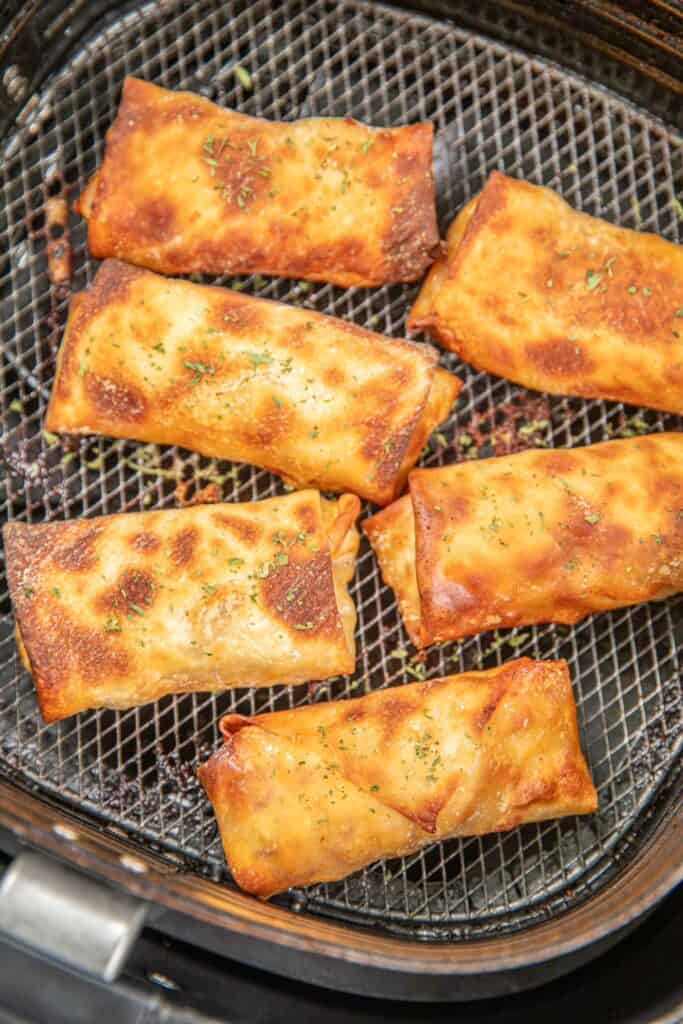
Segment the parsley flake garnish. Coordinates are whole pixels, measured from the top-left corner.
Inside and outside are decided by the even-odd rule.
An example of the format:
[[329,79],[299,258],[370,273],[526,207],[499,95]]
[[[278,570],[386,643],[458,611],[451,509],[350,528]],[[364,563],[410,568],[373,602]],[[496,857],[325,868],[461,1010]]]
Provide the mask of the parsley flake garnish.
[[520,646],[530,637],[531,633],[525,632],[527,633],[522,633],[512,636],[508,640],[508,645],[514,649]]
[[214,375],[216,371],[216,368],[210,364],[206,364],[202,362],[196,361],[184,360],[183,365],[194,373],[192,384],[196,384],[206,375]]
[[640,204],[637,198],[633,197],[631,201],[631,205],[634,213],[634,217],[637,227],[640,227],[642,220]]
[[415,661],[405,664],[405,671],[412,677],[418,680],[423,681],[426,677],[426,667],[423,662]]
[[253,84],[251,76],[247,70],[240,65],[236,65],[234,69],[235,76],[243,88],[249,91],[253,90]]
[[599,522],[602,516],[598,513],[585,513],[584,516],[585,521],[592,525],[593,525]]
[[274,361],[272,356],[266,351],[262,352],[263,353],[253,352],[247,353],[249,359],[254,366],[265,365],[272,363]]
[[589,291],[593,291],[600,283],[602,279],[602,274],[591,270],[587,270],[585,282],[586,286]]
[[238,193],[237,198],[237,204],[240,208],[244,208],[254,191],[249,186],[243,186]]

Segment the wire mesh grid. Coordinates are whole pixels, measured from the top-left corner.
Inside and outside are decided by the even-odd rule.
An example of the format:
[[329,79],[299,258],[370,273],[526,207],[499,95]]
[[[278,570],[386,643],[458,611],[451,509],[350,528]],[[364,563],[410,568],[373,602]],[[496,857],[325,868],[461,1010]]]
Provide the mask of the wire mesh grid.
[[[435,172],[441,229],[495,168],[558,189],[575,207],[682,241],[683,148],[668,129],[611,94],[550,64],[446,22],[353,0],[288,3],[159,0],[143,5],[124,5],[75,48],[69,60],[31,101],[4,144],[1,219],[7,243],[0,267],[0,319],[3,347],[0,417],[6,473],[0,491],[1,517],[37,521],[173,506],[175,481],[219,482],[224,500],[251,500],[279,492],[281,483],[265,471],[208,460],[181,450],[96,438],[60,442],[41,431],[69,294],[49,284],[46,251],[54,232],[46,220],[46,199],[59,195],[71,203],[102,155],[105,130],[113,119],[124,74],[134,74],[172,88],[184,87],[250,114],[285,120],[308,115],[350,115],[380,126],[430,118],[436,126]],[[293,891],[280,898],[283,904],[430,939],[472,938],[518,928],[571,906],[611,878],[617,860],[633,854],[646,809],[668,799],[683,738],[680,653],[683,641],[682,598],[593,617],[571,629],[549,626],[494,632],[430,651],[424,661],[413,657],[392,594],[381,583],[376,562],[364,541],[352,590],[359,614],[356,674],[311,687],[282,687],[170,698],[140,709],[90,712],[47,727],[40,720],[30,679],[18,663],[5,576],[0,584],[0,770],[158,848],[166,855],[230,885],[210,808],[196,781],[196,767],[216,746],[218,717],[228,711],[256,713],[498,663],[515,655],[568,658],[575,686],[583,744],[599,794],[600,812],[590,817],[529,825],[507,834],[438,843],[411,857],[374,865],[342,882]],[[467,380],[457,407],[421,456],[425,466],[532,445],[577,445],[648,430],[682,429],[682,419],[608,403],[539,396],[467,368],[445,353],[441,361]],[[416,285],[348,290],[251,276],[240,282],[249,292],[298,304],[401,337]],[[71,245],[74,291],[88,284],[96,268],[86,253],[84,223],[71,212],[62,243]]]

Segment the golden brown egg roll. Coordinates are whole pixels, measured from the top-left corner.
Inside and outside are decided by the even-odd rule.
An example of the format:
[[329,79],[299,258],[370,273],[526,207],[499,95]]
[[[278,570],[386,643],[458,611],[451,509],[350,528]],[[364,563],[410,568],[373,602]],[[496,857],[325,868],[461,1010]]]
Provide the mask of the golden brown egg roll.
[[183,446],[207,455],[253,463],[278,473],[297,485],[353,492],[383,505],[403,490],[406,479],[432,429],[447,416],[463,382],[437,365],[438,355],[432,347],[385,337],[332,317],[224,289],[165,278],[114,260],[103,263],[91,287],[73,297],[45,425],[51,432],[94,433]]
[[622,401],[683,414],[683,247],[651,234],[624,229],[574,210],[552,190],[493,172],[481,193],[463,208],[448,231],[446,252],[433,266],[408,316],[409,330],[424,329],[473,366],[541,391]]
[[330,282],[346,286],[418,280],[439,250],[432,168],[433,126],[428,122],[393,128],[370,128],[350,118],[312,118],[278,124],[224,109],[193,93],[170,91],[134,78],[126,78],[117,115],[107,134],[104,161],[79,198],[75,208],[88,220],[88,246],[95,258],[115,257],[171,275],[198,272],[239,274],[256,272]]
[[506,830],[528,822],[595,811],[598,801],[579,743],[574,700],[566,663],[520,659],[488,671],[468,673],[376,692],[357,699],[324,703],[252,717],[229,715],[220,724],[226,742],[198,772],[214,808],[228,864],[237,884],[263,899],[290,886],[339,879],[373,861],[410,853],[435,840]]
[[43,719],[53,721],[92,707],[124,708],[149,702],[169,693],[220,690],[239,685],[298,683],[353,671],[355,610],[346,587],[354,571],[359,536],[354,525],[361,503],[351,494],[329,502],[311,490],[251,503],[210,505],[40,524],[10,522],[4,529],[8,579],[16,618],[17,637],[22,658],[33,676]]
[[377,555],[385,582],[394,589],[406,629],[418,648],[496,628],[547,622],[573,624],[590,613],[667,597],[683,589],[683,433],[663,433],[566,450],[531,450],[507,456],[412,472],[409,479],[409,494],[361,524]]

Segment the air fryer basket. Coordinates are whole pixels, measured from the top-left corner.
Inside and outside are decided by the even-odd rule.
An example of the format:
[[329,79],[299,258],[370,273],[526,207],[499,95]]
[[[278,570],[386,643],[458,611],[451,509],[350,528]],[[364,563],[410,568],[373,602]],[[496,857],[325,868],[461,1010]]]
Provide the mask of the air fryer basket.
[[[586,900],[623,903],[622,925],[673,885],[680,870],[680,752],[683,742],[681,687],[682,597],[593,617],[572,629],[550,626],[498,631],[432,650],[423,662],[413,657],[392,594],[381,582],[376,561],[364,541],[352,590],[359,611],[357,672],[322,684],[179,696],[125,712],[97,711],[46,727],[40,719],[30,678],[19,663],[4,575],[0,585],[0,775],[5,807],[0,820],[42,845],[58,846],[60,853],[120,881],[122,869],[105,870],[120,838],[176,896],[146,887],[139,874],[124,884],[200,918],[199,905],[223,908],[232,926],[274,942],[321,951],[327,936],[346,960],[361,959],[368,925],[377,966],[395,968],[407,949],[417,970],[494,970],[491,944],[506,936],[513,967],[563,952],[563,928],[578,947],[614,928],[616,918],[595,919],[574,936],[570,922],[585,912]],[[297,0],[282,4],[243,0],[152,0],[148,3],[92,4],[102,15],[80,33],[72,29],[89,4],[52,4],[45,50],[62,56],[33,92],[17,64],[0,68],[7,95],[25,101],[19,117],[7,120],[0,177],[2,231],[8,242],[0,258],[0,317],[3,345],[0,421],[6,475],[0,484],[1,517],[38,521],[174,506],[176,483],[218,483],[224,501],[245,501],[278,493],[283,485],[265,470],[208,460],[181,450],[96,438],[61,443],[41,430],[70,293],[90,282],[97,267],[86,251],[84,223],[70,211],[65,233],[46,216],[49,198],[73,200],[101,159],[105,132],[115,114],[124,75],[133,74],[172,88],[187,88],[229,107],[274,119],[350,115],[377,125],[433,120],[438,211],[442,230],[493,169],[552,186],[576,208],[683,242],[683,147],[675,129],[579,74],[490,37],[512,35],[530,49],[548,49],[542,31],[488,3],[478,13],[485,36],[472,29],[466,0],[445,5],[453,20],[356,0]],[[196,766],[217,746],[217,719],[226,712],[256,713],[496,664],[518,655],[567,658],[575,687],[582,741],[599,794],[598,814],[525,826],[510,833],[436,844],[411,857],[376,864],[343,881],[292,891],[261,908],[235,891],[224,864],[213,816],[195,777]],[[683,428],[681,418],[604,402],[541,396],[476,371],[444,353],[441,362],[465,378],[466,386],[448,423],[432,438],[420,464],[430,466],[532,446],[572,446],[645,431]],[[280,299],[402,336],[415,285],[351,290],[252,276],[238,282],[250,293]],[[71,287],[51,285],[47,270],[48,248],[71,248]],[[651,883],[619,888],[648,856]],[[290,956],[283,969],[302,973]]]

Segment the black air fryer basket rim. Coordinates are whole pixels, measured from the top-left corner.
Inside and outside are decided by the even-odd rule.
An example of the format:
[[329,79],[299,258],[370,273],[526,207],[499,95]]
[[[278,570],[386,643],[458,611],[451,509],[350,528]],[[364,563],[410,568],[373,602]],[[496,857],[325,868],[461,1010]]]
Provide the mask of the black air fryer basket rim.
[[[296,914],[276,903],[262,904],[213,880],[209,863],[202,866],[167,843],[158,854],[142,833],[128,841],[118,838],[123,832],[95,807],[42,790],[40,783],[0,762],[0,842],[11,848],[16,839],[62,858],[150,902],[150,921],[184,935],[195,926],[198,944],[284,973],[336,987],[411,998],[461,998],[523,988],[577,964],[620,934],[683,877],[680,834],[683,823],[680,771],[675,770],[675,754],[664,784],[659,783],[638,809],[637,822],[611,851],[611,864],[595,860],[580,879],[580,898],[551,886],[551,898],[529,902],[530,911],[522,929],[487,937],[486,928],[476,938],[460,943],[457,922],[447,942],[414,941],[410,927],[390,919],[358,915],[331,899],[324,919],[314,898],[311,913]],[[0,59],[0,116],[24,118],[31,106],[25,96],[46,89],[45,76],[51,67],[57,76],[80,45],[80,33],[93,30],[93,14],[133,5],[104,2],[70,4],[52,0],[26,5],[5,39],[8,52]],[[660,23],[648,34],[649,58],[634,45],[623,92],[635,92],[640,81],[654,111],[671,113],[676,89],[666,60],[658,71],[656,60],[658,32],[663,54],[671,47],[673,22]],[[481,10],[509,9],[491,20],[511,33],[510,52],[531,42],[536,16],[548,27],[570,12],[575,25],[590,29],[590,17],[609,10],[613,22],[614,6],[586,2],[543,5],[542,15],[512,0],[503,4],[482,3]],[[465,0],[452,3],[410,4],[456,16],[459,23],[493,32],[487,23],[480,26]],[[46,15],[53,19],[62,10],[65,18],[43,55],[31,20]],[[607,66],[605,55],[614,45],[602,39],[599,59],[575,45],[566,63],[576,65],[577,54],[586,52],[586,69]],[[391,6],[348,0],[343,10],[376,10],[379,17],[393,18]],[[618,61],[604,74],[612,90],[620,82]],[[176,12],[180,0],[157,0],[158,11]],[[454,992],[438,987],[438,979],[460,978]],[[551,40],[538,28],[538,49],[552,51]],[[302,5],[296,2],[272,5],[272,10],[299,10]],[[361,982],[361,972],[386,972],[394,981],[383,981],[378,973]],[[675,9],[669,3],[652,4],[661,17]],[[485,918],[494,934],[505,914]],[[353,317],[334,296],[332,312]],[[25,78],[24,100],[17,100],[17,82]],[[648,619],[650,631],[632,636],[632,645],[654,630]],[[29,74],[40,55],[40,72]],[[500,384],[486,388],[500,397]],[[397,302],[393,295],[387,299],[389,311]],[[398,976],[413,980],[401,987]],[[356,927],[361,920],[375,927]],[[267,290],[269,297],[287,297]],[[462,371],[449,356],[451,368]],[[563,70],[556,66],[555,82]],[[671,644],[677,635],[671,626]]]
[[[560,917],[508,936],[446,946],[378,936],[367,930],[299,916],[285,909],[195,875],[186,875],[171,867],[159,856],[99,829],[80,815],[66,813],[56,804],[0,780],[0,845],[11,853],[25,846],[45,851],[150,903],[153,908],[147,922],[164,930],[163,907],[180,917],[168,919],[170,933],[189,941],[194,934],[205,948],[318,984],[387,997],[399,994],[409,998],[447,998],[443,989],[434,987],[439,979],[464,979],[466,999],[526,988],[575,967],[607,948],[683,880],[681,855],[682,803],[658,820],[644,841],[639,857],[627,864],[614,883]],[[367,991],[362,976],[369,968],[402,976],[413,989],[396,988],[391,979]],[[287,955],[289,950],[301,955],[300,961]],[[194,932],[190,921],[200,926]]]

